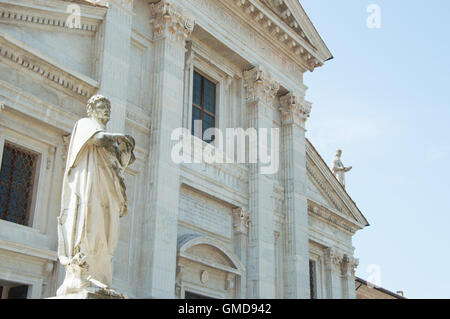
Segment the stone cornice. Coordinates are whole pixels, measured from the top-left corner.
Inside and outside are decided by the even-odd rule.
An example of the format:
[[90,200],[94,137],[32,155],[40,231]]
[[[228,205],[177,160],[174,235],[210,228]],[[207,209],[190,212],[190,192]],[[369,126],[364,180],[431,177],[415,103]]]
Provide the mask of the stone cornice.
[[288,93],[280,98],[280,117],[283,125],[296,124],[305,129],[305,124],[310,115],[311,109],[311,103],[305,100],[298,95],[294,93]]
[[325,61],[320,56],[306,38],[302,36],[289,26],[278,16],[269,10],[261,3],[255,0],[228,0],[237,11],[241,13],[246,21],[253,21],[262,26],[268,36],[277,42],[293,56],[302,62],[302,65],[308,70],[313,71],[315,67],[322,66]]
[[8,250],[9,251],[22,254],[27,255],[46,260],[55,261],[57,260],[57,252],[52,250],[36,247],[29,245],[11,241],[5,240],[0,238],[0,249]]
[[[22,1],[18,3],[14,1],[6,0],[0,1],[0,22],[9,23],[27,24],[31,26],[41,26],[55,28],[63,28],[69,31],[94,32],[98,32],[99,25],[104,18],[107,8],[89,6],[73,2],[51,1],[44,1],[40,0],[34,1]],[[67,22],[70,12],[67,11],[69,4],[75,4],[80,5],[80,25],[75,27],[68,27]]]
[[262,102],[267,104],[271,106],[276,95],[280,88],[280,83],[277,81],[272,79],[271,75],[265,70],[262,67],[258,66],[248,71],[244,71],[244,87],[246,91],[246,97],[247,103],[257,103]]
[[7,34],[0,32],[0,58],[6,59],[20,67],[24,70],[31,72],[48,80],[56,87],[71,93],[78,97],[87,98],[91,96],[97,91],[99,86],[98,82],[67,67],[62,65],[39,51],[26,45],[22,42]]
[[150,4],[151,14],[152,17],[150,22],[154,28],[154,34],[153,36],[154,40],[167,37],[178,41],[184,45],[184,41],[189,37],[193,30],[195,25],[195,19],[192,17],[187,15],[178,7],[171,2],[166,0],[162,0],[156,4],[152,3]]
[[328,208],[312,200],[308,199],[308,211],[309,215],[313,216],[317,216],[321,218],[331,224],[343,230],[353,234],[362,227],[355,222],[353,222],[346,216],[338,212]]

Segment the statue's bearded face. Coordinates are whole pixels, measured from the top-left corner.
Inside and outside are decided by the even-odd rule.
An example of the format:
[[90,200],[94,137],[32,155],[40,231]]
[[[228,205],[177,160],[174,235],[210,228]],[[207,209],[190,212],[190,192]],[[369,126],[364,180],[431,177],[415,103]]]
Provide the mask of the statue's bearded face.
[[110,119],[110,112],[111,112],[110,107],[110,103],[104,100],[100,100],[96,102],[95,107],[92,113],[92,116],[104,124],[106,124]]

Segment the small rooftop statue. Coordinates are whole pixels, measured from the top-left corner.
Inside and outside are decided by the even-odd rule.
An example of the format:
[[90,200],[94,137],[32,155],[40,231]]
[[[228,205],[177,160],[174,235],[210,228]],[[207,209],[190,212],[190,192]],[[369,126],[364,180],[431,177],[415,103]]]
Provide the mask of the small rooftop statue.
[[347,167],[344,166],[341,160],[342,150],[338,149],[334,158],[333,159],[331,167],[332,172],[334,173],[337,179],[344,188],[345,188],[345,173],[351,170],[352,168],[351,166]]

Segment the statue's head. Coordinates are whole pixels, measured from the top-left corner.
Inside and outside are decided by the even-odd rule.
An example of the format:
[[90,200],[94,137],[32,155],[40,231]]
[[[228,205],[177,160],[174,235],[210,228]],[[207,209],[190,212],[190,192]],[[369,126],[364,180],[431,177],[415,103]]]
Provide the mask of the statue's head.
[[339,148],[336,152],[336,156],[340,157],[342,154],[342,150],[340,149]]
[[111,106],[110,100],[102,95],[98,94],[91,97],[88,102],[86,107],[87,115],[92,118],[94,118],[103,124],[106,125],[109,120],[110,120]]

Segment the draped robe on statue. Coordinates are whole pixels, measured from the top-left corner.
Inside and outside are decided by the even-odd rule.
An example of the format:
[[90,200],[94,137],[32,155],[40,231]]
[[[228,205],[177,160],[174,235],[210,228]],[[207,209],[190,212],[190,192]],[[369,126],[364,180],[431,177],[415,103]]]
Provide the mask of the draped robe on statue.
[[58,219],[58,254],[60,261],[66,268],[66,277],[64,283],[58,290],[58,295],[66,294],[79,291],[94,283],[100,283],[106,287],[110,286],[112,278],[112,257],[117,244],[120,226],[119,218],[127,214],[127,201],[124,182],[122,174],[126,167],[134,161],[133,144],[121,145],[117,143],[113,143],[109,146],[93,143],[93,135],[104,131],[105,127],[92,118],[83,118],[76,123],[71,137],[63,183],[61,213]]

